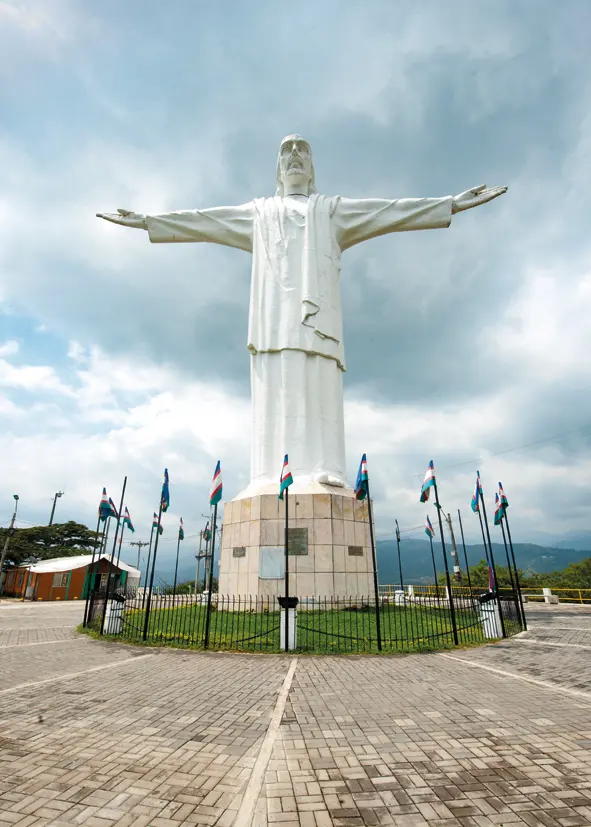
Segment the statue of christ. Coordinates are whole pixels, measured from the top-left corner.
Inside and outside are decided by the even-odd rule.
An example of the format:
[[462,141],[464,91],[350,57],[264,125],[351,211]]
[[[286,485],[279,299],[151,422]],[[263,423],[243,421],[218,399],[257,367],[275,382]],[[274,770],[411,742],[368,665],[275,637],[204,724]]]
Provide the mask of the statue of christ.
[[304,486],[310,483],[339,487],[346,486],[343,385],[345,367],[340,290],[341,253],[356,244],[387,233],[448,227],[453,214],[484,204],[504,193],[508,188],[479,186],[453,197],[397,199],[361,199],[317,194],[310,144],[298,134],[283,138],[278,153],[275,196],[255,199],[242,205],[145,215],[121,209],[115,214],[101,213],[97,216],[120,225],[147,230],[151,243],[209,242],[238,248],[252,254],[252,269],[247,347],[251,354],[252,425],[251,446],[251,484],[241,496],[253,496],[277,485],[282,458],[288,452],[294,483]]

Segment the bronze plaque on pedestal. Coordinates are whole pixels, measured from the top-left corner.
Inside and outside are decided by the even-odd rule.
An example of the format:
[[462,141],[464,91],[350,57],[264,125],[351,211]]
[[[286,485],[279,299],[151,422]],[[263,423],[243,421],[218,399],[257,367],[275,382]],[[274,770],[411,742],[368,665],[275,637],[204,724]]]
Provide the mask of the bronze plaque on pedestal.
[[288,538],[289,543],[288,550],[289,556],[299,556],[308,555],[308,528],[291,528],[287,530],[289,531]]

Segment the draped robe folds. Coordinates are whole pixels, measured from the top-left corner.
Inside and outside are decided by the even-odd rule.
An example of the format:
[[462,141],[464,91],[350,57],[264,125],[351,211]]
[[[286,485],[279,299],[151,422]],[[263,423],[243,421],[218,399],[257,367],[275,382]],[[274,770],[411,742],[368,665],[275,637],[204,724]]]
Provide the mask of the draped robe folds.
[[238,248],[253,253],[247,349],[251,352],[252,429],[251,450],[251,483],[244,495],[249,497],[278,481],[283,455],[288,452],[294,481],[309,482],[329,476],[332,482],[346,486],[342,373],[346,370],[344,351],[340,291],[341,252],[365,240],[391,232],[443,228],[450,226],[452,197],[387,200],[315,195],[260,198],[238,206],[176,212],[146,217],[151,242],[209,242]]

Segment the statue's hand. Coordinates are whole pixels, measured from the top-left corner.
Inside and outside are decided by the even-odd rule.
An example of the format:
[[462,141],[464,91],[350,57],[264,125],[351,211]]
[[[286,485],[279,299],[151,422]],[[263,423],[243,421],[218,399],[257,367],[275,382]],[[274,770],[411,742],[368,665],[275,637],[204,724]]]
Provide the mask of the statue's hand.
[[456,213],[478,206],[494,199],[505,193],[509,187],[503,186],[499,187],[487,188],[484,184],[461,193],[453,197],[452,204],[452,213]]
[[147,229],[146,216],[123,209],[118,209],[116,214],[106,213],[97,213],[96,216],[104,219],[113,223],[119,224],[123,226],[142,229]]

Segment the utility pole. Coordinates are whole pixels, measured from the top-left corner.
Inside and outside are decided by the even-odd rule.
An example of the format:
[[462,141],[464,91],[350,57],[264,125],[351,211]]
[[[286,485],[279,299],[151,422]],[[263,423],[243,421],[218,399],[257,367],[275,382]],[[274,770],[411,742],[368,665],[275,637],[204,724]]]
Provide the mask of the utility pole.
[[64,493],[63,491],[57,491],[54,496],[49,525],[50,527],[53,523],[53,522],[57,499],[62,497]]
[[13,497],[15,501],[15,506],[10,525],[0,559],[0,596],[2,596],[4,588],[4,581],[2,577],[3,569],[9,546],[10,539],[13,532],[17,513],[19,498],[19,494],[14,494]]
[[195,585],[194,590],[196,596],[198,592],[200,562],[204,555],[202,553],[202,544],[204,531],[202,529],[199,533],[199,548],[197,554],[195,555],[196,561]]
[[456,545],[455,537],[453,529],[453,525],[450,514],[444,515],[446,519],[451,537],[451,554],[453,563],[454,577],[457,583],[461,583],[462,581]]
[[131,546],[138,546],[137,568],[139,571],[140,567],[140,562],[141,548],[151,544],[147,541],[133,541],[128,544]]

